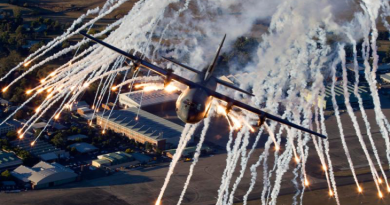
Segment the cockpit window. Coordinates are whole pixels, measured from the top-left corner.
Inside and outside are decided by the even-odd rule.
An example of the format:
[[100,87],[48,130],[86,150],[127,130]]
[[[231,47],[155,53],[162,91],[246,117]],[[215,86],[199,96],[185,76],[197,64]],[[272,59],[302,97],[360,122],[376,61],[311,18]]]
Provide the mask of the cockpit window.
[[187,99],[184,101],[183,102],[185,106],[186,107],[190,107],[192,109],[196,109],[200,111],[201,111],[202,104],[200,104],[193,102],[188,99]]

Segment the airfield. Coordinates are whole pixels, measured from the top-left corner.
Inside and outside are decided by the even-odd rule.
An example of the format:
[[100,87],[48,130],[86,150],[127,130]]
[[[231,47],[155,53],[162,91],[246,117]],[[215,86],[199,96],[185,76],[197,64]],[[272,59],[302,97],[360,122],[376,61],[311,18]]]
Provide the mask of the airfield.
[[[136,205],[141,204],[153,205],[159,193],[167,172],[169,163],[161,163],[153,167],[133,169],[126,169],[106,177],[78,182],[51,189],[23,192],[18,194],[10,194],[0,193],[1,204],[14,205],[26,204],[31,205],[51,204],[56,205],[118,204]],[[359,194],[350,173],[349,168],[341,143],[334,115],[329,115],[326,121],[332,160],[338,186],[338,191],[341,204],[351,205],[360,204],[390,204],[390,196],[382,186],[382,190],[385,195],[383,199],[379,199],[378,194],[373,182],[366,160],[348,116],[346,112],[341,115],[346,139],[359,180],[364,191]],[[221,177],[226,163],[226,152],[224,147],[227,141],[227,133],[221,130],[226,130],[226,124],[216,121],[206,136],[208,142],[220,147],[216,154],[202,157],[196,167],[188,190],[184,200],[184,204],[215,204],[218,189],[221,181]],[[321,169],[318,156],[312,144],[311,147],[306,170],[309,176],[310,186],[305,192],[303,200],[305,204],[312,204],[321,200],[321,204],[331,205],[336,204],[334,199],[328,195],[327,183]],[[176,167],[173,177],[164,196],[162,204],[176,204],[188,173],[191,162],[185,162],[181,161]],[[295,191],[291,181],[294,176],[289,170],[283,178],[281,191],[277,204],[291,204]],[[367,109],[367,114],[372,126],[372,131],[381,159],[386,163],[385,148],[382,137],[379,132],[379,128],[375,126],[375,117],[372,109]],[[249,197],[249,204],[259,204],[259,200],[263,186],[262,182],[263,176],[261,165],[258,170],[257,184]],[[239,205],[249,186],[251,176],[248,168],[235,194],[235,202]],[[390,103],[389,96],[381,96],[384,114],[390,116]],[[255,162],[264,149],[260,146],[254,152],[248,164],[249,166]],[[270,152],[269,165],[273,165],[273,151]],[[290,170],[297,166],[293,160],[290,164]],[[267,138],[265,134],[262,138],[262,145]],[[360,117],[360,111],[355,111],[356,116]],[[361,126],[362,132],[365,137],[365,128]],[[238,168],[233,176],[238,177]],[[384,164],[384,168],[388,170],[388,165]]]
[[[170,163],[163,163],[153,167],[125,170],[116,173],[110,176],[92,180],[86,180],[50,189],[31,191],[14,194],[0,193],[0,204],[11,205],[44,205],[48,204],[57,205],[104,205],[108,204],[119,205],[154,205],[163,183]],[[356,186],[353,181],[340,139],[335,116],[328,112],[326,123],[330,146],[330,152],[337,182],[340,201],[342,205],[371,204],[390,204],[390,195],[383,186],[384,199],[379,199],[378,194],[373,182],[364,153],[357,138],[351,121],[347,113],[343,112],[341,116],[346,139],[361,186],[364,190],[362,194],[358,194]],[[215,204],[218,190],[226,163],[226,151],[225,147],[228,140],[228,131],[226,122],[214,122],[206,137],[206,141],[219,147],[217,153],[211,156],[201,157],[199,162],[195,168],[194,174],[182,204],[207,205]],[[336,204],[335,200],[328,195],[327,183],[323,174],[317,153],[315,151],[314,146],[310,143],[310,152],[306,169],[309,176],[310,186],[305,192],[303,200],[304,204],[317,204],[332,205]],[[89,9],[103,4],[104,0],[94,0],[81,2],[74,0],[69,0],[60,2],[47,0],[47,7],[40,8],[47,12],[47,17],[70,22]],[[162,205],[176,204],[186,179],[191,162],[180,162],[176,167],[176,168],[163,199]],[[291,182],[294,176],[291,171],[297,165],[292,161],[290,165],[290,170],[284,175],[278,205],[292,204],[292,197],[296,193]],[[389,169],[385,155],[386,150],[384,141],[375,122],[375,115],[373,109],[367,109],[366,111],[372,127],[371,132],[374,138],[385,169]],[[259,166],[256,186],[249,198],[248,205],[260,204],[259,199],[263,186],[262,182],[263,177],[262,166]],[[248,168],[235,194],[235,203],[239,205],[249,186],[251,176]],[[119,18],[129,10],[135,1],[130,1],[121,9],[99,22],[100,26]],[[386,116],[390,116],[390,96],[381,96],[383,112]],[[256,149],[248,163],[248,167],[256,162],[263,149],[260,145]],[[366,130],[359,111],[355,111],[364,137],[366,136]],[[270,152],[269,166],[273,165],[273,151]],[[233,183],[239,172],[239,165],[231,182]],[[179,119],[172,119],[173,114],[169,112],[169,119],[179,123]],[[63,10],[65,14],[50,13]],[[263,135],[261,144],[265,142],[267,136]],[[71,4],[76,4],[77,9],[71,9]],[[365,141],[368,146],[370,142],[365,137]]]

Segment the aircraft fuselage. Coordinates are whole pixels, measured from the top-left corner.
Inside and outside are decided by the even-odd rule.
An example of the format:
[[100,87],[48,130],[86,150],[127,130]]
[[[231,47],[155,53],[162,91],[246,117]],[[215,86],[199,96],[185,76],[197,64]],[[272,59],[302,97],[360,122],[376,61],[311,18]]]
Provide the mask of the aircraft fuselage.
[[[200,87],[195,87],[193,88],[189,87],[181,93],[176,102],[176,111],[178,116],[183,122],[193,124],[198,122],[202,120],[206,117],[211,105],[212,98],[205,90]],[[210,78],[204,81],[204,73],[200,73],[195,76],[192,80],[195,82],[200,84],[212,90],[215,90],[217,86],[217,83],[214,78]]]

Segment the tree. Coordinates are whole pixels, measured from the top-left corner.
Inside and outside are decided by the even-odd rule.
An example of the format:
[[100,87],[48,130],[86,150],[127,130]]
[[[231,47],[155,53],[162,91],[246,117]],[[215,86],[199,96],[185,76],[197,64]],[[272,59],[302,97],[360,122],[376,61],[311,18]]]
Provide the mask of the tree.
[[9,131],[6,135],[6,136],[9,141],[12,141],[16,139],[17,137],[17,132],[15,131]]
[[147,150],[151,150],[152,149],[152,145],[150,143],[146,142],[145,145],[145,149]]
[[390,45],[387,51],[386,50],[386,55],[382,60],[383,63],[390,63]]
[[37,129],[34,134],[34,137],[37,138],[40,134],[42,131],[42,129]]
[[72,151],[70,152],[74,154],[78,152],[77,151],[76,147],[73,147],[69,150]]
[[68,41],[64,41],[62,44],[62,48],[66,48],[70,46],[70,45]]
[[24,119],[25,115],[25,112],[23,110],[19,110],[15,113],[14,118],[15,119],[19,120]]
[[58,147],[62,147],[65,146],[65,142],[64,135],[61,133],[59,133],[55,135],[51,141],[54,145]]
[[15,32],[18,36],[18,34],[23,34],[24,33],[24,29],[23,25],[20,25],[20,27],[19,25],[15,31]]
[[7,179],[9,179],[11,176],[10,172],[7,170],[5,170],[5,171],[1,173],[1,177]]
[[8,0],[9,5],[10,4],[16,5],[20,2],[17,0]]

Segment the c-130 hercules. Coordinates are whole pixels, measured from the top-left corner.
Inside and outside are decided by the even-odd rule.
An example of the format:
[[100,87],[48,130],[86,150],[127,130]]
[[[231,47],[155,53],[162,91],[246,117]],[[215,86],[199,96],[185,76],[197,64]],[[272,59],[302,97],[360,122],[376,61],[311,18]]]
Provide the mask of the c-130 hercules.
[[236,90],[251,96],[254,96],[251,93],[236,87],[231,84],[212,76],[215,69],[220,52],[226,37],[225,35],[211,64],[201,72],[195,69],[177,62],[173,59],[163,58],[169,61],[195,73],[197,75],[191,80],[189,80],[173,73],[173,70],[159,67],[147,61],[128,53],[91,36],[85,33],[81,32],[82,35],[126,57],[132,61],[136,69],[143,67],[148,69],[164,77],[164,87],[170,84],[172,80],[184,84],[188,86],[180,95],[176,102],[176,111],[179,118],[186,123],[197,123],[205,118],[210,110],[212,99],[215,98],[226,102],[227,104],[226,112],[228,113],[233,107],[237,107],[259,115],[258,126],[261,126],[265,121],[265,119],[269,119],[314,135],[323,138],[327,137],[323,135],[281,118],[250,106],[242,102],[233,99],[216,91],[217,85],[220,84]]

